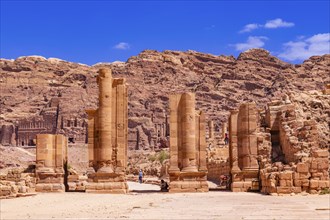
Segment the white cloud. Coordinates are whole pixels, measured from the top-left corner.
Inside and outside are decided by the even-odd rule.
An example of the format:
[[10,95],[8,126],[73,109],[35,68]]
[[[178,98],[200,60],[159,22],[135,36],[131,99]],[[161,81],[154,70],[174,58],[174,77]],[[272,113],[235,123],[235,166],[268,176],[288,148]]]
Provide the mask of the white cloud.
[[277,18],[277,19],[270,20],[265,23],[264,25],[262,24],[253,23],[245,25],[243,29],[239,31],[239,33],[243,33],[250,32],[256,29],[262,28],[269,29],[273,29],[285,27],[293,27],[295,24],[291,22],[287,22],[282,20],[281,18]]
[[238,43],[233,45],[237,51],[243,51],[254,48],[260,48],[264,46],[265,44],[265,40],[269,39],[268,38],[263,36],[249,36],[246,42],[244,43]]
[[211,25],[204,28],[206,30],[211,30],[215,28],[217,26],[213,25]]
[[330,52],[330,33],[325,33],[321,34],[317,34],[309,38],[303,40],[297,41],[291,41],[284,44],[284,51],[278,55],[280,57],[290,61],[300,60],[304,60],[314,55],[320,55],[329,54]]
[[126,50],[130,49],[130,45],[128,43],[124,42],[121,42],[119,43],[112,48],[122,50]]
[[287,22],[282,20],[281,18],[278,18],[276,19],[265,22],[267,23],[264,26],[265,28],[272,29],[284,27],[293,27],[295,24],[291,22]]
[[244,27],[239,33],[251,32],[253,30],[258,29],[261,25],[253,23],[252,24],[248,24],[244,26]]

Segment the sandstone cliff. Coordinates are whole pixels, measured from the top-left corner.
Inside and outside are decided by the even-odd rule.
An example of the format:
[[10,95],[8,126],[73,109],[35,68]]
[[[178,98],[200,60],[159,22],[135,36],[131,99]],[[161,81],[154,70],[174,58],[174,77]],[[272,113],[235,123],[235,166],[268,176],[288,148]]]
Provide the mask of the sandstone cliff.
[[[322,90],[325,84],[330,83],[330,55],[314,56],[298,65],[293,65],[280,60],[265,50],[259,49],[251,49],[239,55],[237,59],[232,56],[218,56],[191,51],[184,52],[176,51],[166,51],[162,52],[147,50],[130,58],[126,62],[102,63],[90,66],[69,62],[53,58],[46,59],[38,56],[20,57],[15,60],[0,59],[0,93],[0,125],[14,123],[18,120],[35,116],[41,113],[53,97],[60,97],[60,115],[69,118],[81,118],[86,119],[85,109],[96,108],[98,102],[96,78],[98,67],[112,67],[114,77],[126,77],[129,84],[129,118],[130,140],[136,139],[135,134],[139,131],[141,145],[145,147],[152,145],[151,138],[155,133],[153,123],[162,123],[168,110],[168,94],[191,91],[196,93],[197,107],[205,112],[208,119],[215,120],[216,129],[218,130],[222,121],[225,121],[228,115],[228,110],[236,108],[243,101],[255,101],[259,107],[263,107],[266,103],[273,98],[281,97],[283,93],[316,90]],[[135,148],[135,143],[131,140],[129,148]],[[62,133],[70,132],[62,129]],[[306,105],[308,109],[314,106]],[[325,136],[329,134],[321,134]]]

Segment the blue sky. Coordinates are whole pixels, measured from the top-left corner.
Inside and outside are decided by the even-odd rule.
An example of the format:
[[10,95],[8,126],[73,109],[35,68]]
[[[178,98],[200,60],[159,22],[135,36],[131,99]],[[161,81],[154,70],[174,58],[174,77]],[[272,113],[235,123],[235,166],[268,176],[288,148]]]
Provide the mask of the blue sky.
[[253,47],[260,47],[268,50],[274,55],[291,63],[299,63],[310,56],[329,53],[330,47],[329,41],[330,35],[330,5],[329,0],[323,1],[282,1],[152,1],[90,1],[86,0],[80,1],[29,1],[1,0],[1,26],[0,57],[10,59],[28,55],[40,55],[46,57],[56,57],[62,59],[91,65],[100,62],[125,61],[131,56],[135,56],[145,49],[162,50],[192,50],[219,55],[231,55],[238,56],[240,52]]

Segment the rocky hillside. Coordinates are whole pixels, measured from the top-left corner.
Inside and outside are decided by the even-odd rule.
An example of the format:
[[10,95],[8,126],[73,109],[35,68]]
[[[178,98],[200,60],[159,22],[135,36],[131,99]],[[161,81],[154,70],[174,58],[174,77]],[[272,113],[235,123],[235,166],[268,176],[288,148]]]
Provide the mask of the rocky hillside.
[[114,76],[127,78],[129,86],[129,123],[130,133],[134,133],[138,129],[140,133],[141,139],[145,141],[144,145],[148,146],[153,130],[153,123],[164,120],[164,112],[168,111],[168,94],[191,91],[196,93],[197,107],[206,112],[207,118],[215,120],[216,128],[228,117],[228,110],[236,108],[243,101],[255,101],[261,107],[272,98],[281,97],[283,93],[316,90],[322,90],[325,84],[330,83],[330,54],[322,56],[313,56],[299,65],[293,65],[280,60],[265,50],[259,49],[251,49],[239,55],[237,59],[232,56],[218,56],[191,51],[184,52],[176,51],[166,51],[162,52],[147,50],[130,58],[126,62],[102,63],[90,66],[69,62],[53,58],[46,59],[38,56],[22,57],[12,60],[0,59],[0,66],[0,124],[13,123],[17,120],[38,115],[53,97],[60,97],[61,114],[71,117],[86,118],[85,109],[96,108],[98,100],[98,90],[96,82],[97,69],[101,67],[109,67],[113,69]]

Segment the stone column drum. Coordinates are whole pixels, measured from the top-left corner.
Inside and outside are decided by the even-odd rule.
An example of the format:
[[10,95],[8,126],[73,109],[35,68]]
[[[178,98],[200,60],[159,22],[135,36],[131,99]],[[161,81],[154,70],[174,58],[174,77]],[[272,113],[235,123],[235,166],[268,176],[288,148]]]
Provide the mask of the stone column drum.
[[112,94],[112,81],[111,72],[107,69],[100,69],[98,78],[99,92],[99,98],[98,121],[99,143],[99,148],[97,165],[98,167],[97,172],[104,173],[113,173],[113,168],[111,163],[112,159],[112,153],[111,134],[111,130]]
[[257,116],[258,112],[255,103],[243,103],[238,110],[231,111],[231,114],[229,120],[229,137],[230,159],[232,182],[231,187],[232,191],[236,192],[254,190],[258,189],[258,174],[259,166],[257,160],[257,120],[258,120]]
[[36,145],[36,192],[60,192],[65,191],[64,182],[64,164],[67,160],[67,138],[63,135],[41,134],[37,134]]
[[86,112],[88,115],[88,151],[89,165],[90,167],[94,167],[95,163],[94,158],[94,153],[95,137],[95,120],[96,110],[86,110]]
[[238,129],[238,147],[239,165],[242,170],[258,170],[257,153],[257,137],[256,133],[257,127],[257,109],[255,103],[245,103],[240,106],[239,110],[238,119],[239,124]]
[[203,192],[208,191],[208,186],[206,176],[207,172],[206,163],[206,151],[205,128],[205,117],[203,113],[195,111],[195,94],[191,93],[183,93],[185,94],[174,95],[170,95],[170,166],[169,170],[170,180],[169,192]]
[[182,163],[183,167],[182,172],[197,172],[196,161],[196,145],[195,138],[196,134],[195,109],[195,94],[191,93],[187,93],[182,95],[182,105],[183,111],[181,111],[181,118],[182,128],[181,132],[182,138],[182,154],[183,152]]
[[110,69],[100,69],[99,72],[98,82],[99,88],[99,108],[96,110],[86,110],[88,117],[88,141],[89,151],[90,169],[88,173],[88,183],[86,187],[86,192],[117,193],[124,193],[128,192],[128,188],[125,175],[126,168],[127,146],[127,136],[128,122],[127,118],[128,112],[127,108],[128,104],[127,95],[127,88],[125,79],[114,79],[112,78]]
[[232,110],[230,111],[229,124],[229,157],[231,173],[234,174],[235,174],[241,171],[238,165],[238,156],[237,141],[238,143],[237,136],[237,122],[238,110]]
[[209,133],[209,139],[213,139],[214,137],[214,122],[213,121],[209,121],[208,123]]

